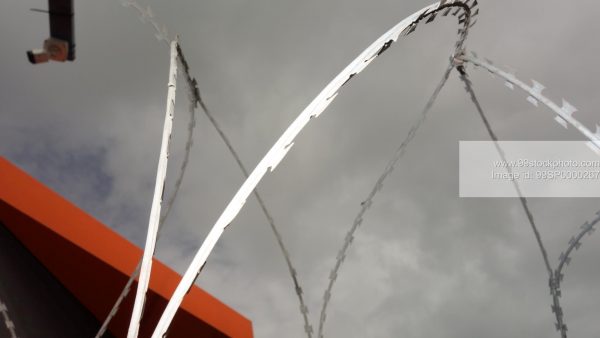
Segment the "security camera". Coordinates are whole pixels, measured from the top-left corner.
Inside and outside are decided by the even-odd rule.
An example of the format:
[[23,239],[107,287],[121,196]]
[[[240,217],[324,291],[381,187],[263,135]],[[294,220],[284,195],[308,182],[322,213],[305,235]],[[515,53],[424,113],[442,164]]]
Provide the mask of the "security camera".
[[27,53],[29,61],[34,64],[40,63],[47,62],[51,60],[62,62],[66,61],[68,56],[69,48],[68,42],[59,39],[53,38],[49,38],[44,41],[44,48],[28,51]]

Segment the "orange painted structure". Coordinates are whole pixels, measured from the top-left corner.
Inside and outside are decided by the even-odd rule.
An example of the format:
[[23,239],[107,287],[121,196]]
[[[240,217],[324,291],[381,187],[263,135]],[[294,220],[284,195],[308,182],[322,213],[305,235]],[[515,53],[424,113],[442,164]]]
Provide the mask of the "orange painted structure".
[[[0,221],[47,270],[101,323],[105,318],[142,255],[142,250],[45,186],[0,156]],[[250,321],[195,285],[189,292],[175,318],[168,335],[169,338],[225,338],[253,338],[252,325]],[[140,337],[149,337],[168,300],[182,277],[160,262],[155,260],[143,319],[141,324]],[[109,328],[110,333],[117,338],[125,337],[133,304],[135,284]]]

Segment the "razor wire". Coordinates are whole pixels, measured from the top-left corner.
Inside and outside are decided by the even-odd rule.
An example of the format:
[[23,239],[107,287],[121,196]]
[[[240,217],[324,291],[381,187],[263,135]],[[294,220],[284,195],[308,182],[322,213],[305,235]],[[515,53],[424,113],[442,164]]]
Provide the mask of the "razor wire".
[[0,299],[0,314],[1,312],[4,320],[4,323],[6,328],[10,334],[10,338],[18,338],[17,334],[16,333],[16,329],[13,321],[10,320],[8,309],[5,303],[3,303]]
[[[177,44],[178,60],[183,69],[188,91],[188,97],[190,101],[190,111],[191,117],[188,126],[188,133],[184,157],[174,190],[166,205],[165,212],[160,221],[158,239],[160,235],[160,231],[171,210],[176,198],[184,176],[193,142],[193,130],[196,123],[195,109],[199,103],[202,109],[234,158],[246,179],[249,173],[228,138],[202,99],[198,88],[196,79],[190,76],[189,65],[184,56],[180,44]],[[273,218],[268,210],[264,201],[256,189],[254,194],[277,240],[278,245],[283,254],[294,284],[294,288],[300,304],[300,309],[304,322],[304,327],[308,337],[311,338],[312,328],[308,319],[308,309],[302,295],[302,289],[288,251],[285,246],[281,235],[276,226]],[[126,0],[122,2],[124,7],[130,7],[137,11],[142,22],[149,22],[155,31],[155,37],[169,45],[168,31],[165,26],[160,27],[156,20],[152,10],[149,6],[145,8],[133,0]],[[100,338],[106,331],[110,322],[118,311],[122,302],[129,293],[134,280],[139,276],[141,264],[140,260],[97,334],[95,338]]]
[[[528,94],[527,101],[538,108],[540,102],[557,114],[554,119],[559,124],[564,128],[568,128],[568,123],[574,127],[589,140],[587,143],[588,147],[597,154],[600,155],[600,126],[596,124],[596,132],[592,133],[588,128],[573,117],[573,113],[578,110],[563,98],[560,107],[541,93],[546,87],[534,79],[531,86],[518,79],[514,73],[506,72],[493,65],[492,61],[488,59],[480,60],[475,52],[471,52],[471,55],[464,54],[459,57],[459,60],[473,64],[476,68],[481,67],[487,70],[490,74],[498,76],[505,80],[505,85],[512,91],[516,85]],[[583,236],[581,233],[578,237],[572,238],[572,242],[566,252],[559,257],[560,263],[557,269],[553,271],[548,261],[544,250],[542,250],[546,267],[549,271],[549,286],[552,299],[551,309],[554,314],[557,321],[555,325],[556,330],[560,332],[562,338],[567,338],[567,326],[564,322],[564,314],[559,299],[561,296],[560,283],[563,277],[562,272],[562,267],[570,261],[569,255],[573,249],[581,245],[579,241]],[[588,233],[593,231],[593,224],[589,223],[589,229],[584,228],[583,232]],[[537,232],[535,237],[538,238]]]
[[[323,295],[323,302],[319,318],[318,337],[323,338],[323,331],[327,316],[327,309],[331,298],[333,287],[337,279],[341,266],[345,260],[346,254],[354,239],[354,234],[363,221],[363,217],[366,212],[372,205],[374,197],[383,187],[383,183],[387,177],[391,174],[396,164],[404,154],[408,145],[412,141],[421,125],[425,122],[427,115],[445,84],[452,70],[455,66],[456,60],[452,57],[451,62],[446,70],[442,79],[431,96],[417,121],[410,128],[408,134],[396,150],[365,200],[361,204],[361,208],[354,220],[351,227],[344,238],[343,244],[336,256],[336,260],[330,273],[328,285]],[[479,8],[473,14],[469,11],[476,6],[478,2],[474,2],[471,7],[458,17],[460,24],[463,24],[464,34],[459,30],[460,37],[457,43],[457,47],[462,47],[467,36],[468,30],[472,25],[470,19],[479,13]],[[429,16],[426,24],[434,21],[437,13],[444,8],[441,8],[436,11],[429,12],[417,19],[414,26],[413,31],[418,23]],[[446,16],[451,12],[452,8],[447,8],[441,15]],[[460,12],[456,11],[452,14],[455,16]]]
[[165,182],[167,171],[168,159],[175,107],[177,76],[177,38],[171,42],[170,64],[169,71],[168,91],[164,124],[158,165],[157,170],[153,200],[150,213],[145,247],[143,253],[135,300],[127,337],[130,338],[137,338],[141,321],[146,298],[146,293],[148,288],[159,227],[162,201],[164,194]]
[[343,245],[336,255],[336,261],[329,275],[329,282],[323,297],[323,303],[321,311],[318,332],[318,337],[323,338],[323,332],[327,314],[327,308],[331,298],[333,287],[337,279],[339,271],[345,259],[346,254],[354,239],[354,234],[363,221],[363,217],[366,212],[372,205],[375,195],[382,190],[384,181],[392,172],[396,164],[404,154],[409,144],[416,135],[417,131],[424,122],[437,97],[447,80],[454,66],[452,63],[445,72],[443,77],[421,113],[418,119],[411,127],[407,135],[400,145],[396,150],[365,200],[361,204],[361,208],[353,222],[352,226],[345,236]]
[[[181,164],[178,177],[174,186],[174,189],[165,206],[165,210],[159,222],[158,228],[157,241],[160,237],[161,231],[168,217],[177,198],[187,167],[193,143],[193,133],[196,123],[196,117],[195,110],[198,101],[192,86],[190,88],[191,79],[187,65],[184,58],[178,43],[178,61],[183,68],[186,81],[188,85],[188,94],[190,119],[187,128],[187,139],[185,145],[184,159]],[[122,302],[127,296],[135,279],[139,276],[141,265],[141,258],[136,267],[129,278],[110,311],[96,335],[95,338],[101,338],[107,330],[108,326],[113,318],[117,314]],[[195,83],[195,78],[192,82]]]
[[[313,328],[308,318],[308,314],[309,312],[303,297],[303,291],[297,276],[297,273],[292,263],[290,254],[284,244],[283,239],[275,224],[274,220],[267,208],[265,203],[258,191],[256,188],[253,193],[260,207],[268,222],[286,262],[288,268],[293,282],[295,291],[299,302],[301,315],[302,315],[304,323],[304,329],[308,338],[312,337]],[[229,150],[241,171],[246,179],[248,178],[249,174],[240,157],[228,138],[210,111],[202,100],[199,100],[200,104],[205,114],[211,122],[214,127]]]
[[[531,228],[534,233],[538,246],[542,254],[543,259],[549,278],[549,285],[554,304],[553,303],[552,309],[557,320],[557,331],[560,327],[561,337],[567,338],[566,327],[558,299],[557,290],[553,281],[553,271],[545,248],[532,213],[528,205],[528,201],[523,195],[521,190],[516,180],[512,177],[511,181],[516,191]],[[460,74],[460,78],[465,85],[465,89],[468,94],[484,124],[487,131],[502,161],[506,161],[506,157],[505,153],[498,143],[498,139],[477,98],[473,89],[472,83],[462,65],[456,68]],[[512,174],[512,169],[508,165],[506,169],[509,174]]]
[[137,11],[142,22],[148,22],[154,28],[155,32],[155,36],[157,40],[165,43],[169,48],[171,41],[168,36],[168,31],[165,25],[160,26],[156,20],[153,12],[150,6],[148,6],[145,8],[139,4],[136,0],[121,0],[122,5],[125,7],[131,8]]
[[582,245],[581,241],[586,234],[591,235],[596,230],[594,227],[600,220],[600,211],[598,211],[595,218],[591,221],[586,221],[580,228],[581,230],[576,237],[574,236],[569,240],[567,250],[559,255],[559,264],[549,282],[550,288],[554,290],[551,294],[553,299],[552,310],[557,319],[557,323],[555,323],[556,330],[560,331],[564,338],[566,337],[567,327],[564,321],[564,315],[559,299],[562,295],[561,286],[564,276],[562,272],[564,266],[570,264],[572,254],[573,250],[578,250]]
[[[309,121],[319,116],[336,97],[341,87],[363,70],[378,56],[386,50],[402,35],[408,35],[416,29],[416,21],[428,16],[431,22],[440,10],[444,10],[444,14],[449,14],[456,7],[460,7],[452,14],[457,15],[461,9],[465,12],[459,18],[459,22],[466,23],[466,29],[459,29],[458,33],[462,38],[466,37],[469,28],[471,8],[477,6],[477,0],[470,6],[466,4],[470,1],[447,1],[443,0],[427,7],[406,18],[380,37],[329,83],[321,92],[300,114],[288,128],[251,173],[234,196],[210,231],[206,238],[197,252],[170,300],[159,321],[152,336],[154,338],[159,338],[164,336],[183,299],[203,268],[210,253],[226,227],[230,225],[246,202],[248,198],[267,171],[273,171],[293,146],[295,138]],[[463,40],[459,39],[455,46],[455,57],[462,51]]]
[[559,106],[551,100],[544,96],[542,92],[546,87],[533,79],[531,86],[518,79],[515,74],[503,71],[497,67],[488,59],[481,60],[474,51],[471,55],[463,54],[460,58],[462,61],[470,63],[477,67],[481,67],[487,70],[491,74],[499,76],[505,80],[505,85],[512,90],[516,86],[522,89],[528,94],[527,101],[538,108],[540,102],[545,105],[557,114],[554,119],[559,124],[567,129],[569,124],[573,126],[589,140],[587,144],[593,151],[600,155],[600,125],[596,124],[596,132],[592,133],[588,128],[573,117],[573,113],[578,110],[563,98],[562,102],[562,106]]

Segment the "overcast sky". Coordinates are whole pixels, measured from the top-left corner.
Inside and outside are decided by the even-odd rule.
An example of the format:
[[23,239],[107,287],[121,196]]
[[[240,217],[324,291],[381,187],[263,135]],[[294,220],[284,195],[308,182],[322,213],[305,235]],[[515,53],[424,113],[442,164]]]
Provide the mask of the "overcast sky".
[[[553,325],[546,271],[534,237],[517,198],[459,198],[458,193],[458,140],[489,140],[486,131],[456,74],[452,74],[424,125],[365,216],[333,292],[325,333],[329,337],[529,337],[558,337]],[[28,8],[46,8],[43,0],[7,0],[0,7],[0,154],[13,162],[138,245],[143,246],[154,185],[163,122],[169,61],[168,49],[154,38],[151,26],[140,21],[134,10],[122,7],[119,0],[75,1],[77,61],[30,66],[24,52],[41,46],[48,33],[47,17]],[[412,0],[400,1],[306,0],[156,1],[138,0],[142,5],[151,5],[157,21],[166,25],[172,35],[177,32],[203,97],[249,168],[253,168],[294,118],[329,81],[384,31],[431,2]],[[299,275],[315,328],[330,270],[343,239],[363,201],[442,76],[456,38],[456,18],[440,18],[403,39],[346,86],[334,103],[297,138],[296,145],[274,173],[267,175],[259,188],[288,246]],[[557,102],[564,97],[580,110],[574,115],[593,131],[599,119],[595,109],[600,105],[597,59],[600,5],[596,1],[480,0],[480,16],[465,45],[499,64],[513,66],[522,80],[535,79],[548,87],[544,94]],[[223,236],[196,283],[252,320],[256,337],[304,337],[304,332],[291,279],[270,229],[256,202],[251,200]],[[183,273],[201,242],[244,178],[206,117],[199,111],[191,160],[179,198],[157,247],[158,258]],[[500,80],[470,67],[474,88],[500,140],[581,140],[579,133],[559,127],[548,109],[529,104],[524,93],[507,89]],[[570,337],[598,337],[600,234],[587,237],[565,272],[562,301]],[[600,206],[598,198],[537,198],[529,201],[553,265],[583,222],[592,218]],[[179,89],[167,189],[170,193],[182,157],[188,119],[186,91]]]

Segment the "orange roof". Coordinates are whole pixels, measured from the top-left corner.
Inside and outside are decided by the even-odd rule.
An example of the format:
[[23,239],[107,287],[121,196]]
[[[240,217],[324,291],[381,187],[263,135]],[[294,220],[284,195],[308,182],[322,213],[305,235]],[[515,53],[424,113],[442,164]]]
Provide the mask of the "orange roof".
[[[142,255],[142,250],[42,184],[0,156],[0,220],[23,244],[101,323],[105,318]],[[169,330],[169,338],[213,337],[252,338],[252,325],[249,320],[195,285],[187,295]],[[181,278],[175,271],[155,259],[139,337],[149,337],[163,310]],[[122,304],[121,309],[108,328],[115,337],[125,337],[133,305],[134,291],[132,291]]]

